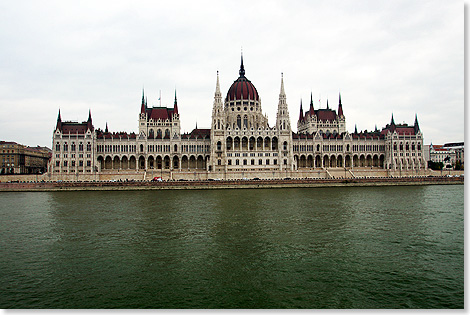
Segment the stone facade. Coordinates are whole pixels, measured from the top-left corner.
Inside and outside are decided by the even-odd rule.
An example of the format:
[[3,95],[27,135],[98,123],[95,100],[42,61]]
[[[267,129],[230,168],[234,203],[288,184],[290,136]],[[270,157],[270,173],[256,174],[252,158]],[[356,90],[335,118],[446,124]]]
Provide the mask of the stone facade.
[[380,130],[349,133],[346,129],[346,121],[340,96],[337,112],[329,107],[327,100],[327,109],[314,109],[312,100],[308,111],[304,113],[301,103],[297,133],[292,131],[284,83],[282,76],[275,124],[271,127],[266,116],[262,114],[261,99],[254,85],[246,77],[242,58],[238,79],[233,82],[224,100],[221,92],[218,72],[213,103],[210,129],[195,128],[191,133],[181,134],[180,118],[176,94],[173,108],[159,107],[149,107],[143,92],[138,122],[138,133],[119,133],[94,128],[90,113],[87,121],[81,123],[61,121],[60,110],[53,136],[53,153],[49,173],[56,175],[66,175],[69,179],[74,174],[115,174],[123,177],[143,174],[144,179],[159,176],[170,179],[212,179],[304,177],[355,177],[354,173],[369,169],[379,172],[409,171],[418,173],[426,168],[423,152],[423,138],[416,116],[414,125],[395,124],[393,115],[390,123]]
[[46,172],[48,162],[50,158],[51,150],[44,147],[31,147],[19,144],[15,142],[0,141],[0,174],[41,174]]

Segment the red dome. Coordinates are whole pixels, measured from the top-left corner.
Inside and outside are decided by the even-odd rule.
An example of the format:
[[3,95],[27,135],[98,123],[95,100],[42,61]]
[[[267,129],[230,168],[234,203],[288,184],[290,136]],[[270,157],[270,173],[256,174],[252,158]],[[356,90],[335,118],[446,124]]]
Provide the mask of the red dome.
[[239,73],[240,77],[233,83],[229,89],[226,97],[226,101],[229,100],[243,100],[241,99],[247,100],[247,99],[259,101],[259,96],[257,91],[255,87],[245,76],[245,72],[243,64],[243,59],[242,59]]

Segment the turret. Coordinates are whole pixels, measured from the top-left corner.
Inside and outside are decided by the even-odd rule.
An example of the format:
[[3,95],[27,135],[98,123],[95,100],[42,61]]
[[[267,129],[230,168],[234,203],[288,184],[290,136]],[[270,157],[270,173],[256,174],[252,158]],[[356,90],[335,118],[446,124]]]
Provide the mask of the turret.
[[61,116],[60,111],[60,110],[59,108],[58,116],[57,120],[56,129],[61,130],[62,126]]
[[311,98],[309,110],[310,116],[313,116],[314,114],[313,98],[313,95],[311,91]]
[[343,110],[341,100],[341,94],[339,94],[339,99],[338,112],[338,116],[341,116],[339,117],[343,116]]
[[89,114],[87,122],[87,129],[91,131],[93,130],[93,127],[91,113],[91,108],[89,111]]
[[173,110],[174,115],[178,115],[178,111],[177,102],[176,90],[175,89],[175,93],[174,106],[174,112]]
[[300,107],[299,122],[303,121],[304,117],[302,104],[302,100],[301,98]]
[[281,72],[281,86],[280,90],[278,107],[276,121],[276,127],[280,130],[286,131],[285,130],[289,131],[289,135],[291,129],[290,125],[290,121],[287,102],[286,101],[286,95],[284,87],[283,75]]

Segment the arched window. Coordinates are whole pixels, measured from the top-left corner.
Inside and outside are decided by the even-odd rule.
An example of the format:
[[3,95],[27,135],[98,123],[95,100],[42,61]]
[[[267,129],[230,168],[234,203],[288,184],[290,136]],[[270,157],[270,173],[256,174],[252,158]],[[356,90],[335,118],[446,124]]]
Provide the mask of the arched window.
[[91,144],[89,141],[87,144],[87,151],[91,151]]
[[76,146],[74,142],[72,142],[71,147],[71,151],[76,151]]
[[174,152],[177,152],[178,151],[178,147],[177,144],[174,144]]
[[170,133],[169,129],[166,129],[165,132],[165,138],[169,138],[170,137]]
[[157,132],[157,138],[161,139],[162,137],[162,133],[161,129],[158,129]]
[[79,144],[79,151],[83,151],[83,144],[81,141]]
[[243,119],[243,124],[244,128],[248,128],[248,118],[246,114]]
[[60,144],[58,141],[56,144],[56,151],[60,151]]
[[241,118],[239,114],[237,117],[237,125],[240,130],[241,128]]
[[140,146],[140,152],[143,152],[144,151],[144,147],[142,143]]
[[68,145],[66,141],[63,145],[63,149],[64,151],[68,151]]
[[317,144],[317,151],[320,151],[320,144]]
[[154,130],[152,129],[150,129],[149,134],[149,139],[153,139],[154,137]]
[[287,141],[284,141],[283,146],[283,150],[287,150]]
[[221,143],[219,140],[217,143],[217,150],[221,150]]
[[395,142],[393,146],[393,150],[395,150],[396,152],[397,148],[397,143]]

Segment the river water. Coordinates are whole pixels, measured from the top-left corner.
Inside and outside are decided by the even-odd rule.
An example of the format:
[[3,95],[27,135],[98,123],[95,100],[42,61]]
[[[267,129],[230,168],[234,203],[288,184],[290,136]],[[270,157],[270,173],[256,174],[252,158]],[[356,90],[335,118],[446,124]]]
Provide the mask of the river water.
[[53,192],[0,193],[0,308],[464,308],[464,185],[431,185],[427,186],[399,187],[305,188],[166,191]]

